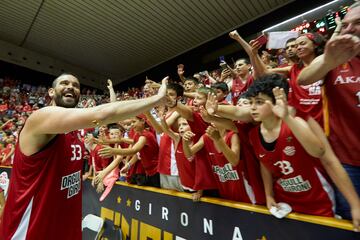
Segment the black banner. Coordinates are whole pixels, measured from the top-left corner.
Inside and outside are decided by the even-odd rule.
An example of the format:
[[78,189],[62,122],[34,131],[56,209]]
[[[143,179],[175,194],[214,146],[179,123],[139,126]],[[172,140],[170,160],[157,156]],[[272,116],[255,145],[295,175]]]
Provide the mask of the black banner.
[[108,197],[102,203],[98,200],[100,196],[91,185],[89,180],[83,184],[83,216],[90,213],[100,216],[106,220],[104,238],[113,239],[120,235],[120,229],[124,239],[137,240],[146,240],[150,239],[157,240],[180,240],[184,239],[205,240],[279,240],[284,239],[335,240],[351,240],[360,239],[360,234],[352,232],[350,222],[321,217],[317,217],[300,214],[291,214],[285,219],[277,219],[273,216],[263,207],[225,201],[220,199],[204,198],[202,202],[194,203],[190,198],[190,194],[176,192],[153,188],[132,186],[122,183],[115,185]]
[[[351,232],[352,226],[349,221],[293,213],[284,219],[277,219],[268,213],[265,207],[239,203],[212,198],[202,198],[202,202],[196,203],[192,202],[190,194],[147,187],[132,186],[125,183],[119,183],[115,185],[110,193],[103,202],[98,201],[100,196],[91,185],[91,181],[87,180],[83,184],[83,207],[82,211],[83,217],[90,213],[100,216],[105,219],[103,239],[116,240],[122,235],[124,240],[228,240],[351,240],[360,239],[360,233]],[[10,178],[11,168],[0,168],[0,173],[6,171]],[[89,232],[83,234],[83,240],[88,240]]]

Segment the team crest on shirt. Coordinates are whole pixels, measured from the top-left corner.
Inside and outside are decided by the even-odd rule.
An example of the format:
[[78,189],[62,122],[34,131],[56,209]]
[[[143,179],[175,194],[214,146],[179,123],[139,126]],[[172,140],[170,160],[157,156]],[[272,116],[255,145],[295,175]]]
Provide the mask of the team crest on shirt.
[[284,154],[288,156],[292,156],[296,154],[295,153],[296,151],[294,146],[286,146],[283,150]]
[[341,64],[340,67],[340,72],[348,72],[350,68],[349,63],[343,63],[345,64]]

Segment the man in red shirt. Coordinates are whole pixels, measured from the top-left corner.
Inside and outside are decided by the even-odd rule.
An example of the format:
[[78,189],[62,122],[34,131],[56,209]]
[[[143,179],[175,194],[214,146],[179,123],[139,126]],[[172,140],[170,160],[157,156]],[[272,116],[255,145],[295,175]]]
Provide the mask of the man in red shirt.
[[[328,41],[325,48],[324,54],[318,57],[308,66],[304,68],[298,77],[298,84],[305,85],[311,84],[321,79],[325,79],[325,100],[326,102],[324,111],[325,125],[324,127],[331,145],[335,153],[342,163],[345,169],[348,173],[356,189],[358,194],[360,194],[360,152],[359,144],[360,140],[360,128],[356,127],[360,119],[360,35],[360,3],[358,2],[349,7],[348,12],[342,22],[342,27],[340,32],[335,32],[335,36]],[[351,218],[350,208],[342,195],[337,191],[337,213],[345,218]],[[349,202],[351,206],[355,203]],[[353,216],[355,211],[352,211]]]
[[235,62],[233,71],[229,68],[227,68],[221,72],[221,80],[223,81],[230,78],[231,80],[227,82],[229,89],[231,93],[232,104],[236,106],[241,94],[245,92],[247,89],[252,83],[254,79],[252,74],[250,70],[251,69],[251,65],[248,59],[242,58],[240,59],[239,59]]
[[52,99],[52,105],[41,109],[33,113],[27,120],[21,133],[16,147],[13,168],[7,201],[3,213],[0,226],[0,239],[42,239],[46,238],[59,239],[81,239],[82,200],[81,195],[82,144],[76,130],[120,121],[150,109],[159,103],[166,96],[166,78],[157,95],[145,99],[110,103],[90,108],[75,109],[80,97],[80,84],[78,79],[70,74],[63,74],[54,80],[52,86],[49,90],[49,94]]

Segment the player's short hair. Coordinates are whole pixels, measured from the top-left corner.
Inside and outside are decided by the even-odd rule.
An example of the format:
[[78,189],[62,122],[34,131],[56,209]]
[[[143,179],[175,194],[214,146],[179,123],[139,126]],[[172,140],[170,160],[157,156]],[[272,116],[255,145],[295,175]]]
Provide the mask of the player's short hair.
[[77,76],[72,73],[66,72],[68,73],[63,73],[57,77],[57,78],[53,80],[52,84],[52,88],[55,88],[58,80],[59,78],[66,75],[70,75],[73,76],[78,79]]

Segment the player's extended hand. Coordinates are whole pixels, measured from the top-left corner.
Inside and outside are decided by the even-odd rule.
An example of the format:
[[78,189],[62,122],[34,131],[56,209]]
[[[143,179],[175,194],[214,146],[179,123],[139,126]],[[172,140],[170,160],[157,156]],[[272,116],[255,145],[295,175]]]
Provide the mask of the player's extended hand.
[[160,98],[160,100],[162,100],[166,98],[167,92],[167,86],[169,77],[168,76],[164,78],[163,77],[161,87],[159,89],[157,94]]
[[187,142],[193,141],[192,140],[192,138],[196,135],[190,131],[186,131],[183,136],[183,139]]
[[219,131],[216,127],[210,126],[206,129],[206,134],[214,141],[219,141],[221,138]]
[[216,95],[212,93],[209,93],[208,96],[207,101],[205,107],[207,111],[210,115],[214,115],[217,112],[218,108],[218,102],[216,98]]
[[267,104],[271,107],[274,114],[280,118],[283,119],[288,116],[289,116],[288,106],[287,104],[286,95],[283,88],[276,87],[272,89],[276,102],[274,106],[270,101],[266,101],[266,105]]
[[106,146],[104,147],[98,151],[98,154],[102,157],[106,158],[110,157],[114,155],[116,155],[114,149],[115,151],[115,149],[108,146]]

